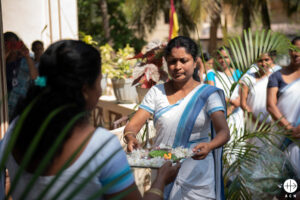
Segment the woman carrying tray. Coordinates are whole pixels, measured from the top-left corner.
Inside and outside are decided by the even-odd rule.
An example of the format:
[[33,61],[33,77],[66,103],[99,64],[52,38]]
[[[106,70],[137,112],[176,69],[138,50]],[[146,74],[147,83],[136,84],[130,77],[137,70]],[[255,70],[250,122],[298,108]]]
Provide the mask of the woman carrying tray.
[[[30,87],[25,99],[21,99],[16,111],[16,116],[2,140],[0,140],[0,161],[9,172],[11,183],[11,195],[13,199],[51,199],[61,200],[70,199],[76,200],[89,199],[108,199],[139,200],[143,199],[158,200],[162,199],[164,186],[174,180],[181,164],[173,166],[169,161],[159,169],[159,173],[150,190],[146,192],[143,198],[137,189],[134,178],[124,152],[117,137],[108,131],[100,127],[95,128],[89,121],[90,112],[94,109],[101,94],[101,58],[97,49],[81,41],[71,40],[63,40],[52,44],[41,57],[39,68],[39,76]],[[5,171],[3,166],[0,170],[0,200],[4,199],[5,191],[4,179]],[[15,138],[15,143],[10,154],[9,149]],[[54,154],[52,150],[56,144],[58,146]],[[51,158],[45,165],[45,157]],[[26,159],[30,153],[30,160]],[[24,164],[28,160],[28,165]],[[26,191],[28,192],[25,198]]]
[[174,147],[182,146],[193,149],[195,156],[184,161],[174,183],[170,184],[165,188],[164,199],[224,199],[224,195],[222,175],[222,147],[230,138],[228,126],[226,120],[226,105],[223,92],[218,88],[204,84],[201,84],[193,79],[193,73],[196,66],[197,46],[195,42],[187,37],[180,36],[171,40],[168,44],[165,50],[165,57],[167,61],[169,74],[171,78],[169,82],[153,86],[146,95],[141,104],[139,109],[125,128],[124,133],[125,138],[128,143],[128,152],[139,147],[136,135],[149,117],[154,114],[154,123],[157,133],[155,140],[155,146],[162,144]]

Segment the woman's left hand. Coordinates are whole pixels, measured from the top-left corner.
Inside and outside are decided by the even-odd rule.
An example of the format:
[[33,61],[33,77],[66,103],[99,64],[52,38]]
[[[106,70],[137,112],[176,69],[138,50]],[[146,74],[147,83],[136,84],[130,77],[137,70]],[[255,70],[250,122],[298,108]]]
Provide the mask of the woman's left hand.
[[210,144],[208,143],[201,143],[199,144],[195,147],[193,148],[194,156],[191,157],[196,160],[200,160],[205,159],[209,152],[212,150]]

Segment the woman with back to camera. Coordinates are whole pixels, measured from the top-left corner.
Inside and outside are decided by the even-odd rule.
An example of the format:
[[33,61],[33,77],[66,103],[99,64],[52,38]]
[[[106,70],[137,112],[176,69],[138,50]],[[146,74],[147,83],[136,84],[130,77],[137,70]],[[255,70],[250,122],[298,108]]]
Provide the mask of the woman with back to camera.
[[279,125],[283,127],[287,130],[286,134],[290,135],[294,139],[294,143],[287,139],[285,140],[281,147],[285,150],[300,177],[300,151],[299,147],[300,131],[300,94],[299,90],[300,86],[300,36],[293,38],[292,43],[296,49],[291,49],[289,53],[290,55],[290,63],[289,65],[274,73],[270,76],[267,88],[267,109],[272,116],[275,121],[279,120]]
[[183,162],[175,182],[166,187],[164,199],[176,200],[187,199],[201,200],[202,199],[224,199],[222,175],[222,147],[229,139],[229,130],[226,121],[226,105],[223,92],[218,88],[201,83],[193,79],[193,75],[196,65],[197,53],[198,49],[196,44],[191,38],[180,36],[169,41],[165,49],[165,57],[167,61],[168,69],[171,80],[163,84],[156,85],[151,88],[144,98],[138,110],[124,129],[124,137],[128,143],[128,151],[132,151],[140,146],[135,136],[153,113],[154,124],[156,131],[155,146],[162,144],[175,148],[179,146],[192,149],[195,153],[195,157],[187,159]]
[[[83,148],[62,173],[60,177],[42,199],[65,199],[69,195],[78,192],[73,199],[87,199],[102,188],[116,179],[120,179],[106,190],[102,198],[109,199],[114,197],[123,192],[127,192],[123,199],[138,199],[142,198],[136,187],[125,153],[122,149],[117,137],[102,128],[94,128],[89,122],[89,113],[96,105],[101,94],[101,60],[99,52],[94,48],[81,41],[69,40],[64,40],[52,44],[41,57],[39,68],[39,76],[29,90],[25,98],[21,101],[15,113],[15,117],[2,141],[0,151],[2,159],[4,150],[22,113],[32,102],[32,106],[21,128],[14,147],[5,164],[11,179],[13,181],[26,152],[44,121],[53,111],[60,110],[50,122],[44,131],[29,164],[21,175],[19,182],[12,194],[13,199],[19,199],[40,163],[65,127],[76,116],[80,116],[69,131],[52,159],[36,182],[26,199],[36,199],[53,179],[67,161],[80,146],[84,144]],[[158,177],[149,191],[145,193],[144,199],[161,199],[164,186],[175,178],[180,165],[172,166],[170,161],[160,168]],[[84,163],[88,165],[76,177],[69,186],[62,191],[58,197],[53,197],[60,189]],[[76,189],[80,183],[95,171],[102,164],[104,165],[80,191]],[[102,145],[103,147],[90,162],[88,160]],[[0,194],[5,194],[1,190]]]

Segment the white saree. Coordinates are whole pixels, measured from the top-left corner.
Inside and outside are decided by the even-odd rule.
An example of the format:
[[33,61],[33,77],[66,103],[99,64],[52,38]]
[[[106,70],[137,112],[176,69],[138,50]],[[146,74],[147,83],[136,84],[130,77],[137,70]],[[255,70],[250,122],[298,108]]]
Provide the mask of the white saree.
[[[209,142],[216,132],[211,132],[211,121],[210,116],[212,113],[220,110],[225,111],[225,103],[222,91],[214,87],[204,84],[202,84],[193,89],[187,96],[172,105],[169,104],[163,84],[152,86],[139,107],[154,115],[154,125],[156,129],[157,135],[155,139],[155,145],[165,144],[172,147],[183,146],[187,148],[192,148],[202,142]],[[222,147],[212,152],[210,152],[204,160],[195,160],[191,158],[187,159],[183,162],[177,177],[174,183],[167,186],[165,192],[165,199],[179,200],[186,199],[192,200],[211,199],[223,199],[224,194],[222,180],[222,165],[221,161],[222,155]],[[191,114],[194,110],[193,104],[200,109]],[[204,101],[197,102],[200,98]],[[207,98],[203,98],[208,93]]]
[[[231,94],[230,91],[232,85],[238,81],[236,76],[229,77],[224,73],[219,71],[215,71],[216,76],[215,77],[215,86],[223,90],[226,98],[234,100],[234,99],[238,98],[239,94],[239,85],[237,84],[234,89]],[[241,137],[244,129],[244,120],[243,111],[241,107],[237,107],[227,119],[228,125],[230,129],[231,138],[229,142],[230,144],[235,139],[237,139]],[[232,134],[235,133],[234,135]]]
[[[279,95],[277,105],[280,111],[287,120],[295,127],[300,125],[300,94],[299,90],[300,86],[300,78],[287,85],[279,90]],[[295,168],[299,178],[300,176],[300,150],[299,146],[300,144],[300,140],[296,141],[298,142],[294,142],[290,144],[289,144],[286,150],[286,153],[290,159],[291,162]]]
[[253,74],[248,75],[247,73],[242,79],[243,83],[248,86],[249,90],[247,100],[247,104],[251,109],[253,113],[253,114],[257,119],[258,115],[260,118],[260,122],[261,122],[266,118],[267,118],[265,122],[270,123],[272,119],[266,108],[266,104],[267,92],[266,93],[268,81],[268,76],[264,77],[261,79],[257,81]]

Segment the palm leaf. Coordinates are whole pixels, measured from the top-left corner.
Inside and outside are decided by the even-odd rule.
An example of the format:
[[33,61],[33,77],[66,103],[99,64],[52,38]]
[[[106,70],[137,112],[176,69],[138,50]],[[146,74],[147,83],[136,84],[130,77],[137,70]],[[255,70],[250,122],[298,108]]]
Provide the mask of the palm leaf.
[[[85,113],[81,113],[71,119],[70,121],[61,132],[45,156],[41,161],[33,174],[31,179],[23,191],[21,195],[20,199],[26,199],[27,195],[32,191],[37,179],[45,170],[48,165],[52,160],[57,150],[61,145],[63,140],[67,133],[74,125]],[[11,187],[5,198],[7,199],[14,191],[19,183],[21,175],[27,167],[32,156],[36,150],[37,145],[40,140],[43,133],[52,119],[60,112],[68,106],[63,106],[56,109],[49,114],[40,127],[32,141],[19,166],[20,166],[15,177],[12,181]],[[2,172],[4,170],[6,161],[11,153],[23,123],[35,102],[36,102],[37,97],[30,105],[26,107],[24,111],[19,118],[11,135],[0,160]],[[86,145],[93,133],[90,134],[75,151],[65,163],[45,188],[40,193],[37,199],[44,199],[47,194],[62,174],[65,169],[73,162],[77,155],[81,152],[82,148]],[[109,142],[114,136],[112,136],[104,142],[104,145],[100,146],[87,160],[67,181],[65,185],[61,186],[56,192],[53,198],[55,199],[59,198],[64,191],[72,182],[85,168],[93,159]],[[121,146],[119,149],[117,149],[100,165],[73,190],[66,199],[71,199],[83,189],[89,181],[99,173],[105,164],[114,158],[115,154],[122,150]],[[87,199],[98,199],[111,187],[120,181],[123,177],[128,175],[131,171],[129,171],[117,177],[104,186],[98,191]],[[119,194],[115,199],[119,199],[136,188],[132,188],[132,189]]]
[[36,101],[38,99],[35,99],[30,105],[29,104],[19,118],[15,128],[11,137],[5,149],[1,159],[0,170],[0,171],[4,170],[5,166],[5,164],[8,158],[10,153],[12,150],[14,146],[19,133],[21,129],[21,127],[29,113],[32,107]]
[[46,119],[41,126],[38,131],[32,142],[29,146],[28,150],[27,151],[24,155],[24,157],[22,161],[14,179],[12,182],[10,189],[8,193],[8,197],[10,195],[17,185],[17,183],[22,174],[24,170],[28,165],[32,157],[41,138],[43,133],[47,127],[53,117],[58,113],[66,107],[62,107],[56,109],[49,114]]
[[[261,54],[266,53],[271,51],[275,51],[279,53],[287,53],[289,48],[291,47],[290,43],[287,37],[281,34],[274,32],[270,30],[266,33],[265,29],[261,31],[256,31],[254,37],[251,29],[247,30],[249,31],[244,30],[243,39],[239,36],[237,37],[229,38],[226,42],[229,46],[232,51],[232,55],[229,54],[225,48],[224,49],[227,53],[231,62],[231,68],[240,70],[243,76],[250,68],[254,64]],[[230,96],[231,96],[236,87],[240,84],[238,83],[231,85],[230,92]],[[218,77],[222,84],[224,88],[229,88],[225,83],[226,81],[219,76]],[[220,66],[220,63],[215,59],[216,66]],[[215,68],[216,74],[217,76],[217,71]],[[230,79],[228,76],[226,79]]]
[[[228,199],[252,199],[256,188],[254,179],[249,178],[251,174],[255,173],[254,166],[259,164],[266,169],[270,167],[269,165],[262,163],[263,158],[261,155],[266,148],[276,149],[275,139],[284,136],[284,128],[278,127],[278,121],[271,124],[266,122],[266,119],[259,123],[260,116],[258,116],[255,122],[250,125],[253,125],[251,130],[245,128],[242,136],[235,138],[232,143],[224,145],[224,154],[223,158],[224,164],[224,178],[226,187],[225,192]],[[272,181],[277,183],[281,181],[282,177],[288,177],[285,173],[289,173],[290,177],[293,177],[293,170],[289,163],[287,163],[287,167],[280,180],[273,177],[266,180],[258,180],[267,182]],[[268,189],[268,185],[264,186],[266,194],[268,197],[276,195],[279,191],[278,189],[276,194],[272,190],[273,185]],[[245,121],[252,121],[252,113],[245,112]],[[254,139],[258,140],[263,144],[261,148],[256,141],[254,144],[249,142]],[[237,135],[236,130],[232,133],[233,137]],[[279,166],[275,166],[279,169],[276,171],[281,172]],[[273,153],[268,156],[272,158]],[[232,162],[232,157],[235,160]],[[278,165],[283,163],[279,162]]]
[[[40,163],[29,183],[25,189],[22,195],[21,194],[21,199],[25,199],[28,194],[34,185],[39,176],[44,172],[47,167],[49,163],[52,159],[60,145],[62,144],[63,140],[68,132],[69,131],[70,131],[73,126],[77,121],[77,120],[81,118],[84,114],[83,113],[74,117],[66,126],[61,132],[51,148]],[[44,131],[47,126],[47,124],[45,123],[42,128],[41,133]],[[50,118],[47,120],[46,118],[45,122],[50,123],[48,122],[52,119]],[[54,113],[53,117],[55,117],[55,114],[57,113]],[[34,145],[30,145],[31,148]],[[36,137],[33,139],[36,140]],[[51,115],[50,113],[49,118]],[[65,108],[60,108],[63,109]],[[74,157],[76,156],[71,156]]]

